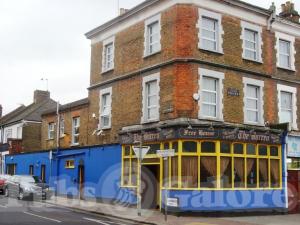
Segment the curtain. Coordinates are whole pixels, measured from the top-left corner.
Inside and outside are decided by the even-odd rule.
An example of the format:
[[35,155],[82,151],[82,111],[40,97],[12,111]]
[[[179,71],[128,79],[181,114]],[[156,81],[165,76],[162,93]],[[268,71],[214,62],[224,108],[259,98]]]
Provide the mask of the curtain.
[[197,188],[198,186],[198,156],[188,156],[190,157],[185,156],[183,157],[182,158],[182,186],[185,188]]
[[247,176],[249,176],[252,170],[254,164],[256,160],[257,159],[249,158],[247,160]]
[[178,158],[176,155],[175,157],[171,157],[171,185],[173,188],[177,188],[178,186]]
[[279,166],[279,160],[275,160],[271,159],[271,169],[272,185],[274,187],[278,187],[279,185],[279,179],[280,175]]
[[220,175],[223,176],[225,171],[226,171],[231,161],[231,157],[221,157],[221,163],[220,168],[221,172],[220,170]]
[[131,185],[136,186],[137,184],[137,178],[138,168],[138,164],[137,159],[133,158],[135,159],[131,159]]
[[268,186],[268,159],[260,159],[259,162],[259,168],[260,176],[259,181],[261,182],[259,182],[261,187],[265,187]]
[[[169,187],[169,159],[167,160],[163,160],[163,166],[162,170],[163,176],[163,186],[165,187]],[[165,167],[167,170],[167,175],[165,178]]]
[[129,185],[129,174],[130,170],[129,172],[130,168],[130,159],[124,159],[123,164],[123,185]]
[[201,163],[204,167],[209,173],[212,176],[216,176],[217,174],[217,168],[216,161],[216,157],[200,157],[200,161]]
[[234,165],[235,171],[240,178],[243,183],[244,181],[244,162],[245,164],[244,158],[234,158]]

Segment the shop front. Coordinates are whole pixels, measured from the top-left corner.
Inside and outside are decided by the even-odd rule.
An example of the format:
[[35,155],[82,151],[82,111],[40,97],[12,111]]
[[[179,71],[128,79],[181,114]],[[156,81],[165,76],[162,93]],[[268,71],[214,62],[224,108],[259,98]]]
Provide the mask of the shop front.
[[290,134],[287,138],[287,154],[288,160],[287,158],[288,178],[288,186],[289,206],[289,212],[292,213],[299,213],[300,211],[300,135],[294,134]]
[[[166,190],[170,203],[171,210],[182,211],[217,211],[240,210],[277,210],[284,211],[286,207],[285,193],[283,179],[284,166],[283,162],[284,156],[282,149],[280,132],[267,132],[251,130],[202,128],[173,128],[156,131],[148,131],[132,133],[121,134],[122,150],[122,188],[135,191],[138,185],[138,164],[142,165],[142,173],[146,170],[151,174],[151,178],[147,179],[142,175],[142,193],[154,194],[151,199],[155,199],[155,203],[148,204],[148,208],[164,208],[162,197]],[[145,158],[141,162],[137,159],[132,148],[136,143],[151,147]],[[175,149],[175,155],[166,161],[156,155],[156,150]],[[165,165],[168,169],[168,173],[163,173]]]

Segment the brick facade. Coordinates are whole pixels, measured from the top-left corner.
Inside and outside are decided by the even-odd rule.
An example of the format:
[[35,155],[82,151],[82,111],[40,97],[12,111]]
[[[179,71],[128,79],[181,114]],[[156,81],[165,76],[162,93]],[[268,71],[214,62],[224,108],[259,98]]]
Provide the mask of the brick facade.
[[[266,26],[262,26],[262,63],[242,59],[243,43],[241,38],[242,30],[240,18],[225,14],[222,15],[222,26],[224,31],[223,40],[223,54],[209,52],[198,48],[198,30],[197,25],[199,17],[199,7],[191,4],[178,4],[161,12],[161,51],[153,56],[143,58],[144,44],[144,22],[140,22],[115,34],[115,62],[114,70],[101,74],[102,53],[103,47],[101,41],[92,44],[91,67],[91,86],[89,90],[90,111],[89,118],[89,145],[118,142],[118,134],[123,127],[141,124],[142,108],[142,77],[155,73],[160,71],[160,121],[164,121],[179,118],[189,118],[198,119],[199,103],[193,99],[193,94],[199,91],[199,77],[198,68],[204,68],[225,73],[223,96],[223,114],[225,123],[244,124],[244,118],[244,92],[243,76],[264,81],[264,122],[278,123],[278,107],[277,84],[280,83],[285,85],[297,87],[298,91],[298,100],[297,104],[299,110],[299,85],[295,83],[300,80],[300,38],[296,36],[295,47],[296,52],[295,61],[296,72],[277,68],[276,63],[276,39],[274,30],[268,30]],[[102,136],[91,136],[99,121],[90,117],[93,112],[99,118],[99,94],[100,90],[107,87],[112,87],[112,128],[104,131]],[[227,96],[228,87],[239,90],[240,96]],[[300,120],[298,120],[298,127],[300,127]],[[300,114],[298,109],[298,119]]]
[[[72,145],[72,122],[74,117],[80,117],[80,124],[79,146],[88,146],[88,128],[87,130],[88,125],[89,113],[89,109],[88,104],[83,104],[83,105],[71,107],[60,111],[60,118],[64,120],[64,130],[65,130],[64,134],[61,134],[59,145],[60,145],[60,148],[65,148],[76,147]],[[49,112],[51,113],[46,112],[42,118],[41,141],[43,150],[51,149],[55,149],[57,146],[57,119],[56,112]],[[48,140],[48,127],[49,123],[55,123],[54,130],[54,139]]]

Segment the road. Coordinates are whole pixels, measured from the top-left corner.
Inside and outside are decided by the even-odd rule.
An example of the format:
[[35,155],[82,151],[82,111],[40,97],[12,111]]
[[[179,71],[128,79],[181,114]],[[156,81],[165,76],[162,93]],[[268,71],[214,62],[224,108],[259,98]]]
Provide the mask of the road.
[[33,224],[42,225],[51,225],[55,224],[72,225],[80,224],[81,225],[141,225],[143,224],[127,221],[123,221],[108,217],[100,216],[92,214],[88,214],[83,212],[76,212],[69,209],[64,208],[51,205],[46,203],[40,202],[24,201],[20,201],[16,199],[10,198],[6,198],[0,194],[0,225],[19,225],[35,225]]

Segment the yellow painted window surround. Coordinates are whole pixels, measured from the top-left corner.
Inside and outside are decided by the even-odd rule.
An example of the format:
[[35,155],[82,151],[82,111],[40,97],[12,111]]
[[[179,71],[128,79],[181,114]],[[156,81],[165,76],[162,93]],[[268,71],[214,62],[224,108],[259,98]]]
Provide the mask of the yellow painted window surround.
[[75,168],[75,164],[74,160],[66,160],[65,163],[65,168],[70,169],[74,169]]
[[[166,182],[162,182],[163,178],[163,159],[160,160],[160,185],[163,190],[163,183],[167,183],[167,189],[178,190],[237,190],[282,189],[282,158],[280,145],[270,145],[249,143],[227,142],[212,140],[175,140],[158,143],[148,143],[143,145],[160,146],[160,149],[172,148],[176,148],[176,152],[175,157],[168,162],[169,175]],[[136,180],[137,172],[137,166],[141,163],[136,157],[130,145],[124,145],[122,153],[122,172],[121,181],[122,187],[136,188],[138,181]],[[206,182],[202,183],[203,179],[203,168],[206,168],[207,172],[215,175],[209,179],[210,186]],[[182,164],[187,162],[192,162],[197,168],[197,172],[193,171]],[[185,174],[199,177],[188,179],[182,177],[183,169]],[[156,154],[152,150],[151,154],[146,155],[146,158],[157,158]],[[216,168],[208,165],[207,160],[216,165]],[[126,169],[128,175],[124,179],[124,173]],[[172,174],[176,174],[175,178]]]

